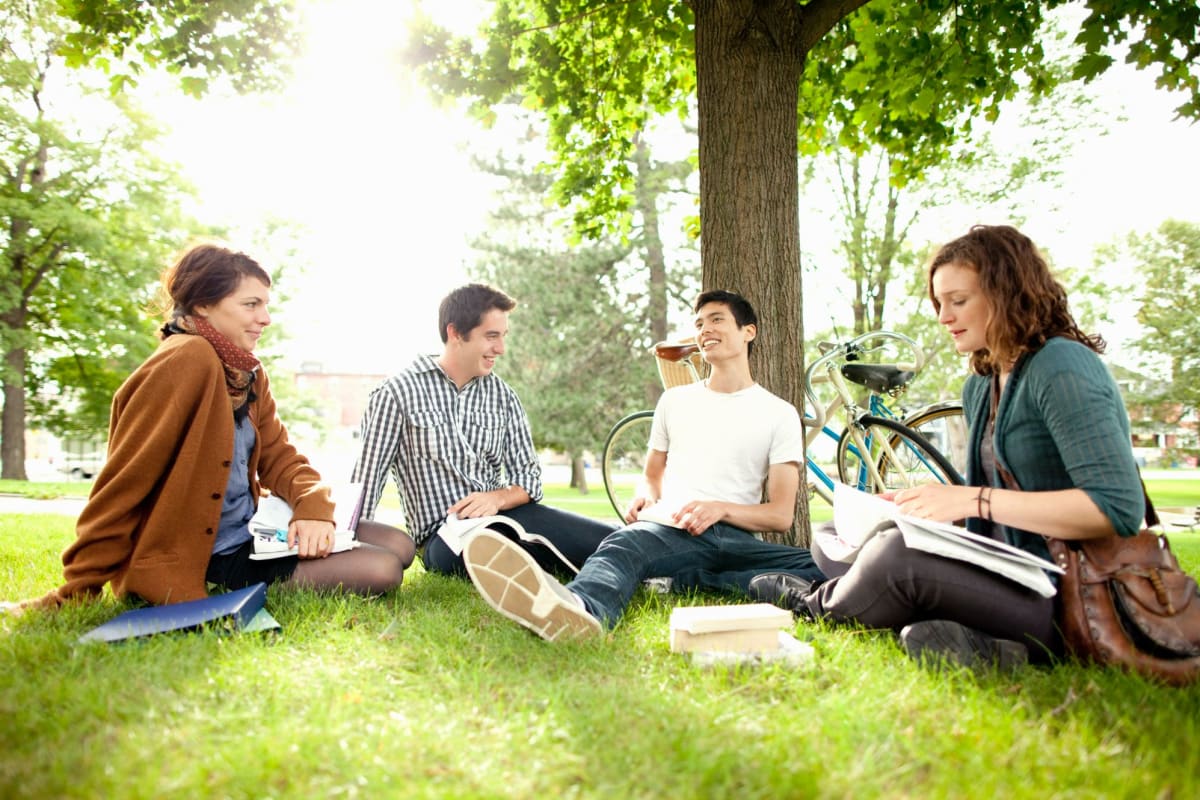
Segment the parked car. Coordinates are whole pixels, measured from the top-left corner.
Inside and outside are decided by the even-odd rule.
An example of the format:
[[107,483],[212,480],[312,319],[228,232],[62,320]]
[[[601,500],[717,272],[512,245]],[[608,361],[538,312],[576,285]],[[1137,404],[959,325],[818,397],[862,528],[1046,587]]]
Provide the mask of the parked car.
[[106,456],[102,453],[93,453],[91,454],[71,454],[63,456],[58,467],[59,471],[67,474],[76,479],[93,479],[105,462]]

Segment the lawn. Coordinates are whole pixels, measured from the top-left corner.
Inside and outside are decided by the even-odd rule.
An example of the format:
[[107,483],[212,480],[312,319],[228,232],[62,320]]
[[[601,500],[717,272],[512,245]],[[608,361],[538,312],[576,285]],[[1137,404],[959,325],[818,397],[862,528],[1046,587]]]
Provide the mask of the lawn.
[[[375,601],[272,588],[267,607],[284,627],[279,634],[174,634],[116,647],[75,645],[78,635],[121,610],[113,599],[0,623],[0,797],[54,798],[263,797],[779,798],[784,797],[1200,797],[1200,687],[1170,690],[1124,674],[1071,664],[1025,668],[1012,675],[929,669],[908,661],[888,633],[798,623],[794,633],[814,645],[817,657],[809,667],[702,668],[667,650],[667,618],[674,603],[719,602],[719,598],[638,595],[623,624],[601,642],[550,646],[490,611],[466,581],[423,573],[417,566],[399,591]],[[61,548],[73,538],[70,518],[46,514],[0,515],[0,599],[30,596],[55,586]],[[1170,538],[1187,569],[1200,573],[1200,534],[1180,532]]]

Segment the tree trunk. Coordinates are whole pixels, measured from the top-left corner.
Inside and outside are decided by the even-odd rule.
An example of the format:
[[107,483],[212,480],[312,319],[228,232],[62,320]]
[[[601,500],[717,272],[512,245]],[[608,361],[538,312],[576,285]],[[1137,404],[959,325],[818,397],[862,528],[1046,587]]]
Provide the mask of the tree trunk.
[[25,388],[24,384],[26,353],[24,347],[14,347],[5,356],[5,376],[3,382],[3,411],[0,423],[0,477],[13,480],[27,480],[25,464]]
[[585,460],[582,454],[574,454],[571,460],[571,487],[577,489],[580,494],[587,494],[589,490],[586,474],[585,465]]
[[[793,2],[752,2],[748,0],[694,0],[699,146],[701,251],[704,288],[732,290],[750,299],[759,316],[758,337],[750,362],[756,381],[803,411],[803,333],[798,206],[797,101],[803,58],[798,42],[799,4]],[[806,540],[809,521],[806,491],[799,492],[797,524],[788,538],[793,541]]]

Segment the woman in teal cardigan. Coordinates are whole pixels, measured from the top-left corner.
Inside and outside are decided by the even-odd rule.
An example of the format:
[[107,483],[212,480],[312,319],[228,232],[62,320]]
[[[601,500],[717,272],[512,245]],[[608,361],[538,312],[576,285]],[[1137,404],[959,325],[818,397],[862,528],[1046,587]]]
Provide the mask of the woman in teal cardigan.
[[[928,288],[933,306],[959,353],[969,355],[972,374],[964,387],[964,409],[970,433],[967,486],[932,484],[899,491],[892,498],[903,513],[941,521],[966,520],[969,528],[1048,558],[1045,538],[1080,539],[1137,533],[1145,511],[1143,490],[1132,452],[1128,417],[1114,381],[1099,357],[1105,345],[1099,336],[1084,334],[1070,315],[1065,292],[1031,241],[1011,226],[978,226],[941,248],[929,267]],[[896,629],[906,650],[914,656],[934,654],[965,664],[997,663],[1007,667],[1062,650],[1054,620],[1054,601],[973,565],[907,548],[894,527],[869,541],[849,568],[813,553],[829,580],[814,586],[774,575],[759,576],[750,586],[760,598],[782,602],[800,614]]]

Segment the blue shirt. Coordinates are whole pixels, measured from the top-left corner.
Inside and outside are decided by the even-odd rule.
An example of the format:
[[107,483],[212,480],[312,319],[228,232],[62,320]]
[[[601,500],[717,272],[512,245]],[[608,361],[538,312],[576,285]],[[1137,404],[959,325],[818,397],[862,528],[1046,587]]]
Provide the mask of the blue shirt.
[[251,538],[247,524],[255,512],[255,504],[250,492],[249,473],[249,460],[255,443],[256,431],[246,416],[235,422],[232,463],[224,497],[219,529],[213,547],[213,554],[226,554],[235,550]]

